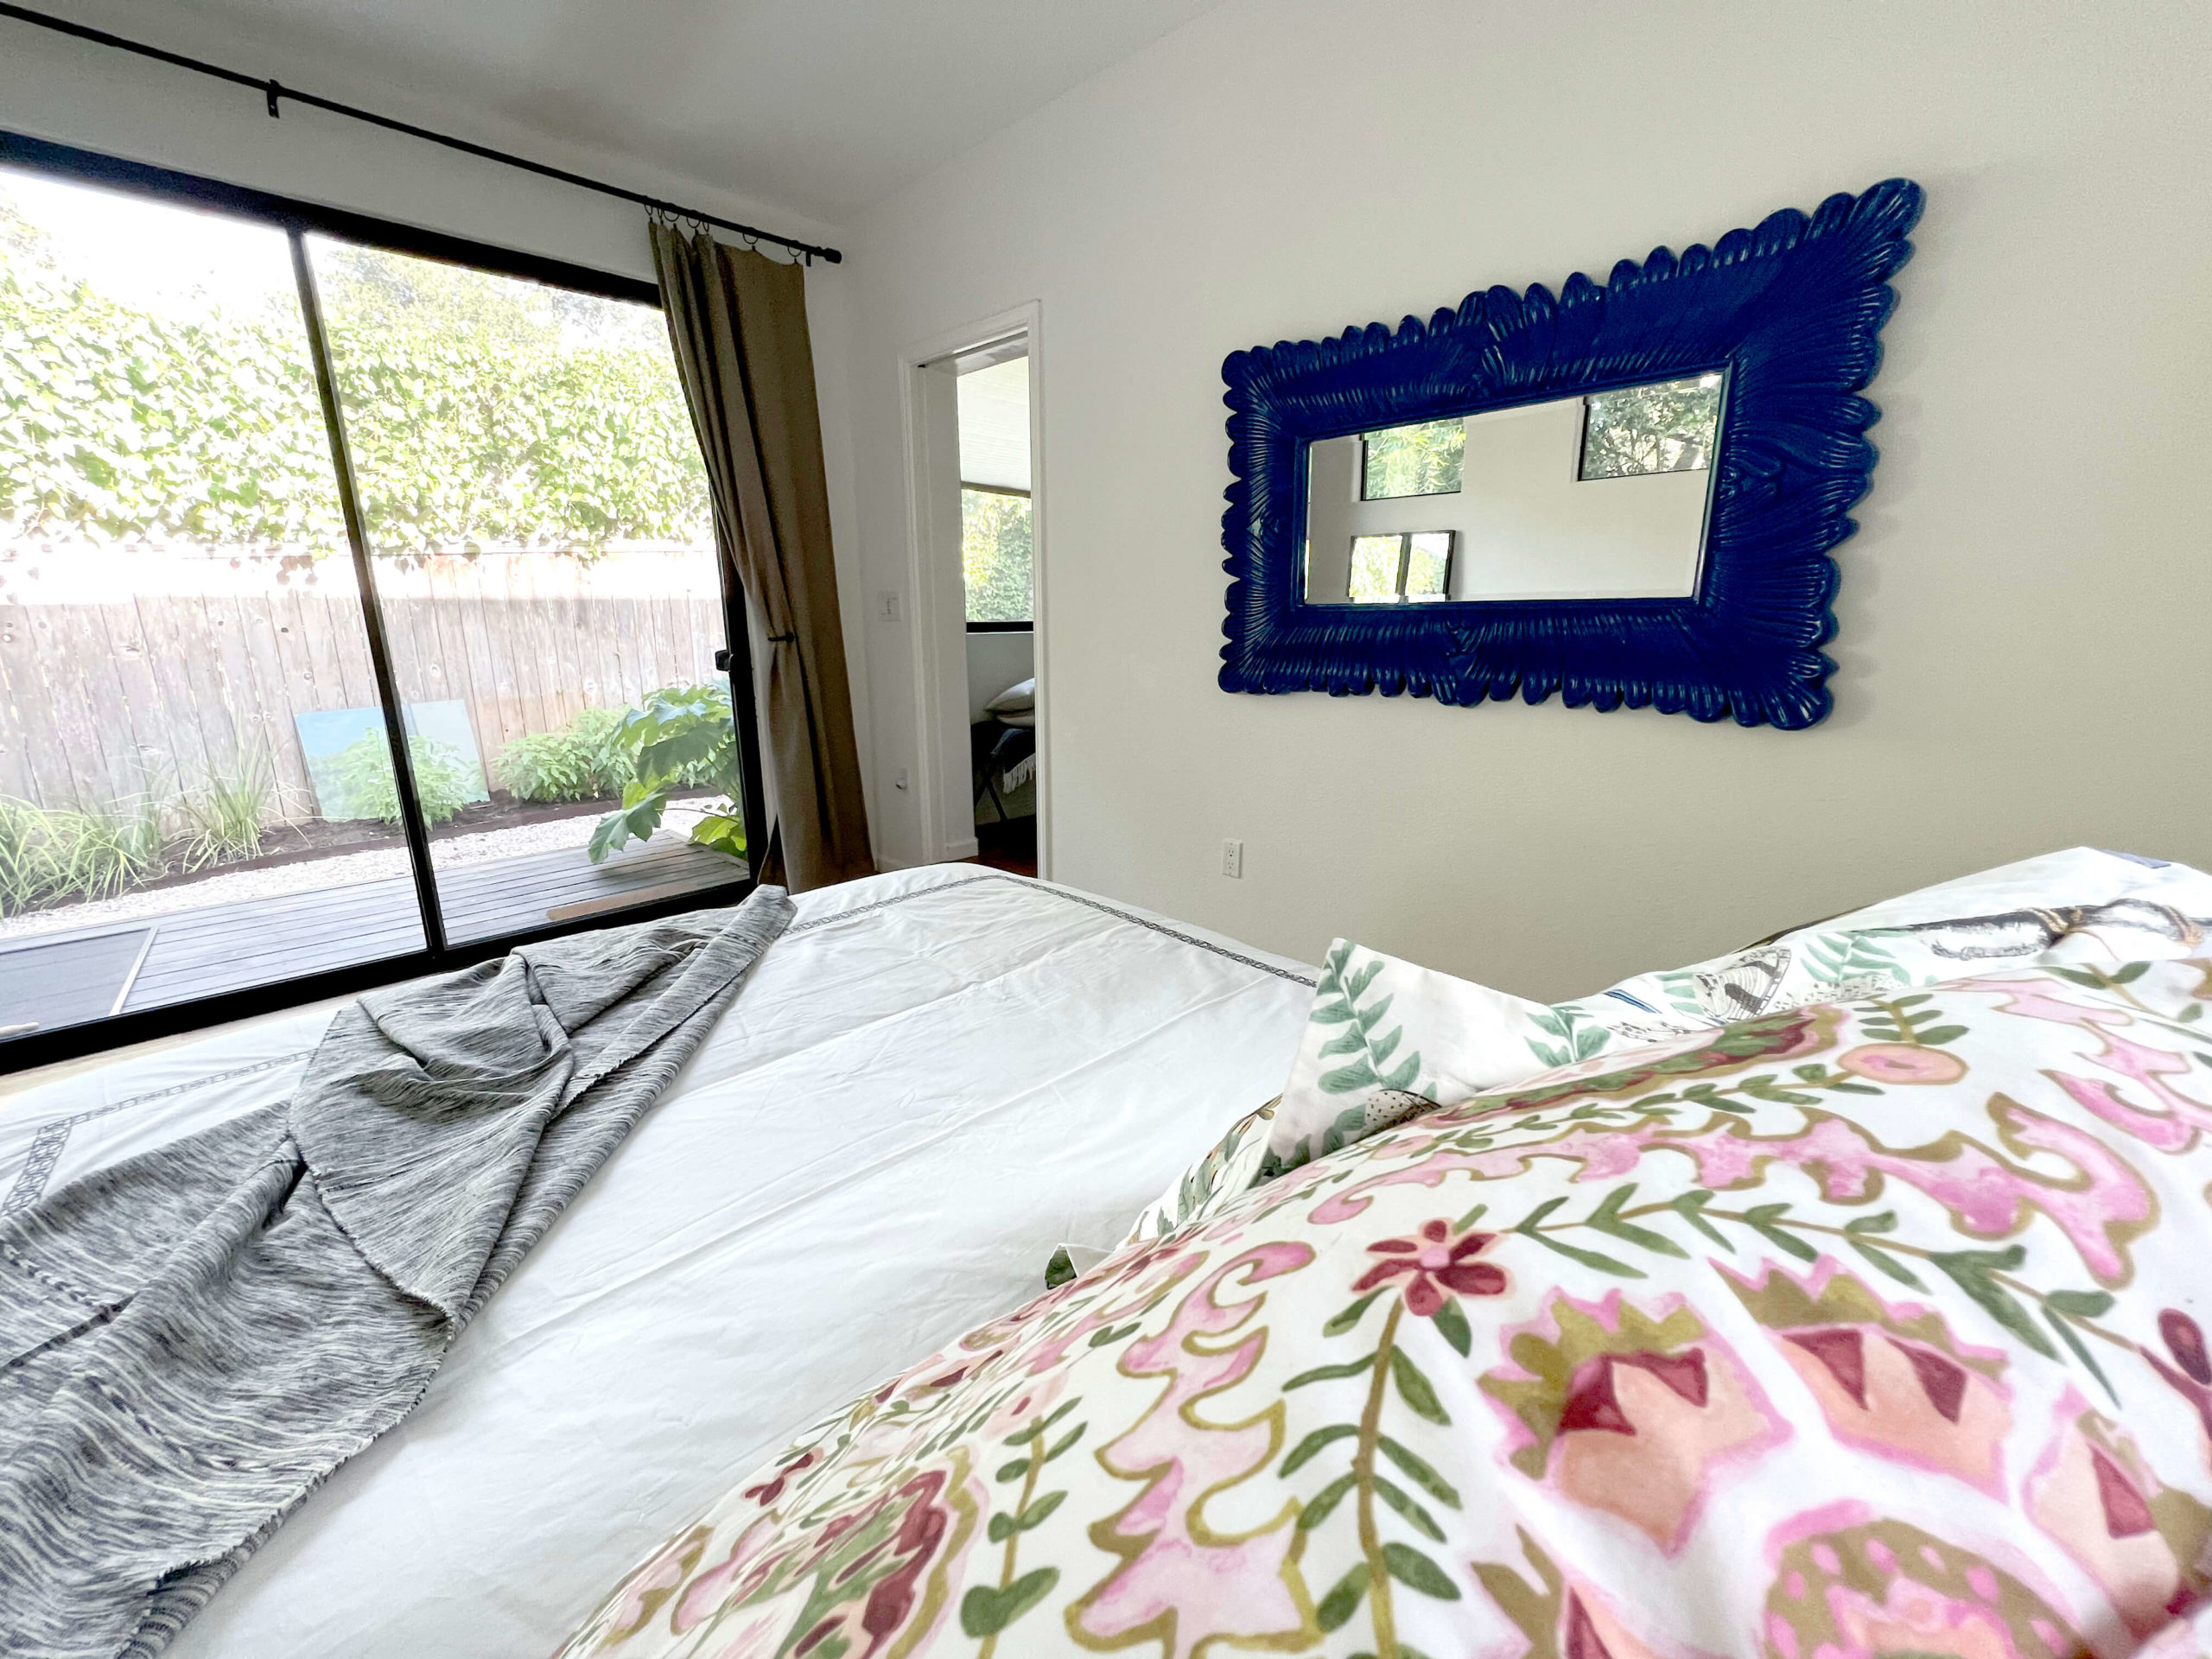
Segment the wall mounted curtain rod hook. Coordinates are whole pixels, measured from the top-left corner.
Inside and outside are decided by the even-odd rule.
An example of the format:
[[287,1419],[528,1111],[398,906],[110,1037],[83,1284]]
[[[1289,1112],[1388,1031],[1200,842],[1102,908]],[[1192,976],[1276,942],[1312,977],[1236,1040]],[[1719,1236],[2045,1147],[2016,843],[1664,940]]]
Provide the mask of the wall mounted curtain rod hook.
[[283,94],[283,91],[276,79],[271,78],[264,85],[267,114],[271,119],[281,118],[280,99]]

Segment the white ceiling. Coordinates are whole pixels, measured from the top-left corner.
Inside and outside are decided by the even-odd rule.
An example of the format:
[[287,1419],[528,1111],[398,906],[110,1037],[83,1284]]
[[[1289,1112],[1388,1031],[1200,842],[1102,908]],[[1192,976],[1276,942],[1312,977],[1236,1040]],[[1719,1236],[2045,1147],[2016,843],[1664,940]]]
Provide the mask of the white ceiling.
[[230,62],[248,73],[277,73],[308,89],[344,98],[365,78],[406,89],[416,108],[442,108],[466,137],[470,113],[725,188],[836,224],[1212,7],[1220,0],[47,0],[51,10],[180,49],[238,60],[259,45],[284,63]]
[[961,375],[956,382],[962,482],[1026,492],[1032,490],[1030,459],[1029,363],[1026,355]]

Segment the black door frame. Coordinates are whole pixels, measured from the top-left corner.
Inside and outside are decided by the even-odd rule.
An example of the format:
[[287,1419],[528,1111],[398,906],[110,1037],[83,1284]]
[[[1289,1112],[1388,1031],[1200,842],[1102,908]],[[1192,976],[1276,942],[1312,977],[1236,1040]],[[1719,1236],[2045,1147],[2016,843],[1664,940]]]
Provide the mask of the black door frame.
[[[286,231],[379,693],[425,942],[423,950],[0,1041],[0,1075],[297,1006],[496,957],[514,948],[609,925],[600,916],[457,944],[447,939],[402,721],[399,690],[389,657],[370,547],[347,448],[329,346],[305,238],[310,233],[660,308],[656,285],[570,263],[0,130],[0,164],[256,221]],[[620,922],[645,921],[740,900],[756,885],[767,837],[747,596],[726,559],[717,557],[747,842],[747,874],[727,883],[621,911]]]

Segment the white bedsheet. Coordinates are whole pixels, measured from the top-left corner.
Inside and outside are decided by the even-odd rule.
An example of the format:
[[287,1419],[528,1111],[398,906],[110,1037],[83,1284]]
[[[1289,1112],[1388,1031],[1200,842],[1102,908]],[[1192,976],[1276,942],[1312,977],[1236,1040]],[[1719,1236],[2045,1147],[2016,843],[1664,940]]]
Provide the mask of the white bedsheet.
[[[789,1433],[909,1359],[1032,1296],[1056,1243],[1111,1246],[1143,1205],[1233,1120],[1280,1090],[1310,995],[1312,969],[1081,894],[963,866],[890,874],[801,897],[798,918],[676,1083],[458,1344],[417,1413],[346,1467],[290,1520],[170,1649],[181,1659],[299,1659],[299,1656],[531,1656],[551,1649],[639,1554],[769,1455]],[[289,1015],[0,1102],[0,1206],[104,1163],[283,1096],[329,1014]]]

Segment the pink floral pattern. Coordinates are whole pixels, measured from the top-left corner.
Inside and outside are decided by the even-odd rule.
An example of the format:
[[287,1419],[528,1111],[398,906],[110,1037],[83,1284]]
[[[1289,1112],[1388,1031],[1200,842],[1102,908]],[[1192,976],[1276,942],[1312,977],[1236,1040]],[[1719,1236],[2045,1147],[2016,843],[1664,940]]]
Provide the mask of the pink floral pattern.
[[1807,1007],[1542,1077],[1367,1135],[1115,1256],[834,1412],[630,1574],[565,1648],[570,1659],[1007,1659],[1052,1651],[1216,1659],[1247,1650],[1395,1659],[1695,1659],[1719,1649],[1790,1659],[2055,1659],[2173,1651],[2212,1625],[2212,1357],[2205,1338],[2212,1224],[2205,962],[2018,968],[1863,1002]]
[[1496,1235],[1469,1231],[1454,1238],[1446,1220],[1431,1219],[1412,1237],[1383,1239],[1368,1246],[1370,1253],[1382,1258],[1353,1283],[1355,1291],[1370,1291],[1399,1275],[1407,1275],[1402,1287],[1408,1310],[1419,1318],[1434,1318],[1452,1294],[1466,1296],[1503,1295],[1509,1284],[1504,1271],[1494,1263],[1472,1259],[1494,1241]]

